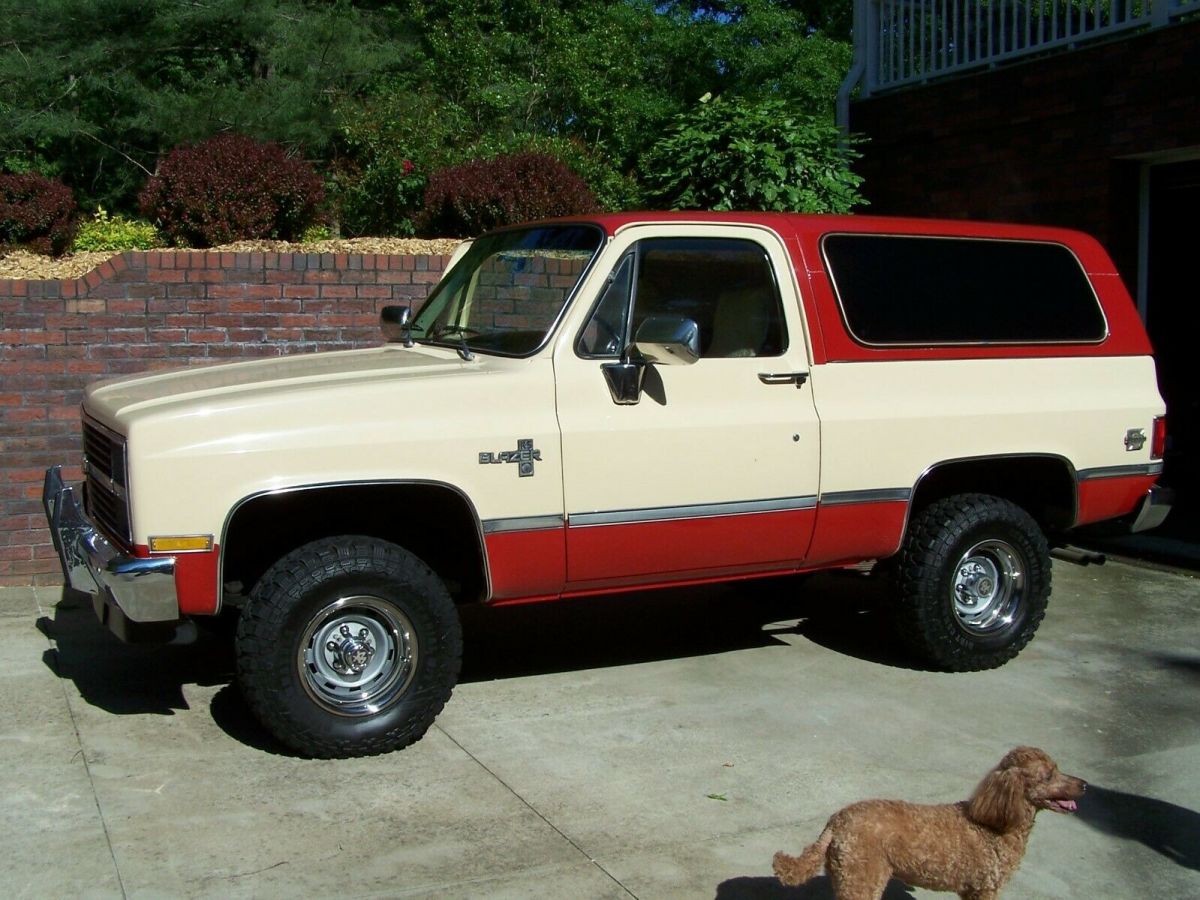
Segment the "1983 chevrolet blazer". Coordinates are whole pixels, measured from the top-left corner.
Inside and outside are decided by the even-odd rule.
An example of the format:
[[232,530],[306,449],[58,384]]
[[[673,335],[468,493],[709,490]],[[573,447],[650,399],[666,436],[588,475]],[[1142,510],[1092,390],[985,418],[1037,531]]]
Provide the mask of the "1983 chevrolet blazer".
[[1158,486],[1166,423],[1147,336],[1113,264],[1094,239],[1065,230],[972,223],[778,214],[628,213],[510,227],[471,241],[420,308],[383,310],[386,343],[373,349],[296,356],[124,378],[92,385],[82,403],[86,483],[79,495],[51,468],[44,491],[48,517],[70,584],[92,594],[98,616],[127,639],[236,606],[238,678],[250,706],[272,732],[299,752],[347,757],[395,749],[420,738],[450,696],[462,658],[458,603],[514,604],[625,590],[845,567],[877,559],[894,578],[897,633],[937,668],[967,670],[999,666],[1034,636],[1050,596],[1050,549],[1076,526],[1125,517],[1134,529],[1161,522],[1170,501]]

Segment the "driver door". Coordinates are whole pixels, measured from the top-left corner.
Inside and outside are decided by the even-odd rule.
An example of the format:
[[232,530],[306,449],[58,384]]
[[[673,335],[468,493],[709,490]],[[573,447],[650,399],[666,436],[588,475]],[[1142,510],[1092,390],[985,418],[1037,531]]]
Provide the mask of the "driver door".
[[[567,592],[793,570],[802,563],[812,534],[819,477],[819,424],[807,379],[809,354],[789,260],[778,235],[758,227],[710,226],[652,226],[623,231],[614,241],[615,262],[597,291],[595,302],[555,347],[555,366],[567,520]],[[641,389],[620,403],[604,368],[637,359],[636,338],[646,320],[697,328],[699,358],[689,364],[655,363],[641,367]]]

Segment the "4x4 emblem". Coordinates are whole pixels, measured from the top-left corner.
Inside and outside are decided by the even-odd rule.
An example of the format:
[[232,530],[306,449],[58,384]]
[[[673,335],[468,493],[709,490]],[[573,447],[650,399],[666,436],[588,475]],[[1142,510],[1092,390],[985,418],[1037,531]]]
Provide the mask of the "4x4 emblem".
[[517,463],[519,477],[528,477],[534,475],[534,461],[541,461],[540,450],[534,448],[532,439],[518,439],[516,451],[508,450],[495,453],[489,452],[479,452],[479,464]]

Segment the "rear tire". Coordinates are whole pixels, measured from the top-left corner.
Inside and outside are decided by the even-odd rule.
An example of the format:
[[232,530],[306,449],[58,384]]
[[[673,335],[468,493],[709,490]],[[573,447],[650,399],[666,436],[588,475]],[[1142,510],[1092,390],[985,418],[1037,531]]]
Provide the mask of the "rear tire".
[[249,707],[272,734],[289,747],[309,756],[329,758],[373,755],[405,747],[422,737],[450,696],[461,666],[462,637],[456,608],[441,580],[418,558],[398,546],[369,537],[349,536],[313,541],[278,560],[260,580],[239,620],[236,638],[238,680]]
[[894,608],[897,628],[909,647],[936,667],[948,671],[972,671],[998,667],[1014,657],[1030,642],[1045,614],[1051,587],[1051,565],[1048,546],[1042,531],[1030,515],[1010,501],[983,494],[959,494],[938,501],[913,516],[896,567],[899,592]]

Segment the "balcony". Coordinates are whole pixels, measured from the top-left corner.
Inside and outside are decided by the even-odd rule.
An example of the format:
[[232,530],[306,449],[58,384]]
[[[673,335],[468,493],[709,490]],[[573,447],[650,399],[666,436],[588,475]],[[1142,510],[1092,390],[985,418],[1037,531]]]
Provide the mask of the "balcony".
[[845,124],[850,94],[858,85],[860,97],[1008,62],[1059,49],[1067,49],[1137,31],[1161,27],[1190,15],[1200,15],[1200,0],[855,0],[854,27],[854,64],[839,93],[839,120]]

